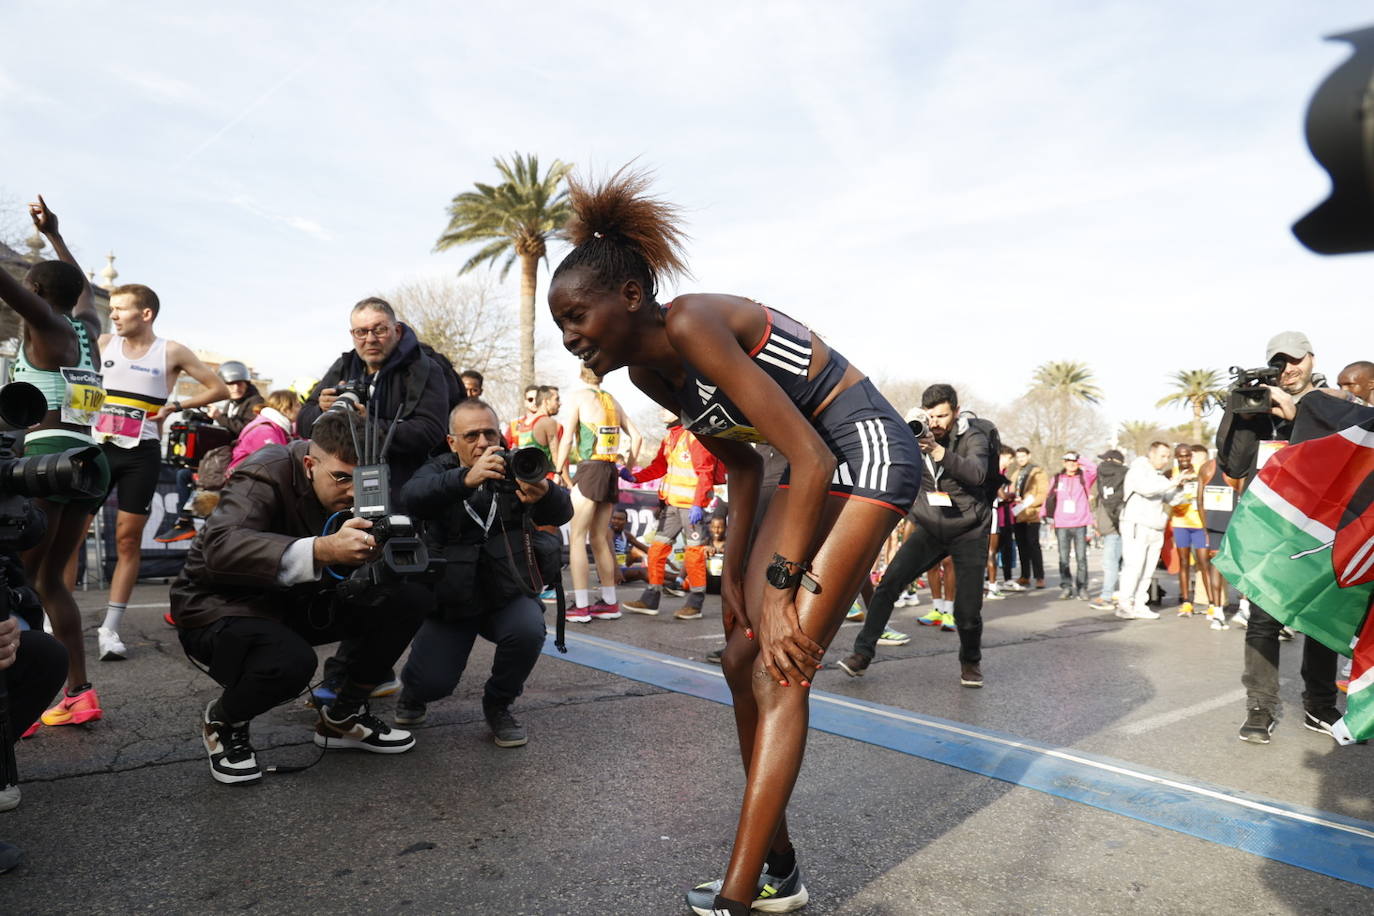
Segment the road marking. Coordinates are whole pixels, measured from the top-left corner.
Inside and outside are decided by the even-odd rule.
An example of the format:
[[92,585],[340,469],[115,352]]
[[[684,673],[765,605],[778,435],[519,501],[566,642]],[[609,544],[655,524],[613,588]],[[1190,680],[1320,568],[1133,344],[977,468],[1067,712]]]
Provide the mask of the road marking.
[[[1367,887],[1374,887],[1374,823],[1232,790],[1101,756],[1044,745],[1014,736],[897,708],[813,690],[811,728],[974,772]],[[720,668],[598,638],[569,633],[570,653],[561,654],[547,641],[543,654],[684,694],[729,705],[730,697]]]
[[1225,706],[1236,704],[1245,699],[1247,694],[1244,687],[1189,706],[1152,716],[1118,727],[1115,731],[1123,734],[1137,736]]

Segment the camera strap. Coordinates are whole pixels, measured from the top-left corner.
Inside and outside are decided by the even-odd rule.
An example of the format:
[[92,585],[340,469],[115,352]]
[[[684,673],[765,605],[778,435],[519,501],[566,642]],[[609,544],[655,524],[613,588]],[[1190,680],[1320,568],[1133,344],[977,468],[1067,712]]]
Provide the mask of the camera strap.
[[464,507],[468,514],[476,523],[482,527],[484,534],[488,534],[497,514],[497,500],[491,499],[486,519],[483,521],[482,517],[474,510],[469,501],[464,500]]

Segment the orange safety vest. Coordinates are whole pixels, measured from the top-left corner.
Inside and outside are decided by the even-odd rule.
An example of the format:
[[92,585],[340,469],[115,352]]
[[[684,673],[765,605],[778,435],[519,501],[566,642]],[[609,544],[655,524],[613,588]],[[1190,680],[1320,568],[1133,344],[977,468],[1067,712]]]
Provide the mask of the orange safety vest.
[[670,429],[663,448],[669,463],[660,488],[660,494],[668,505],[680,508],[689,508],[695,505],[698,479],[691,452],[692,434],[681,426]]

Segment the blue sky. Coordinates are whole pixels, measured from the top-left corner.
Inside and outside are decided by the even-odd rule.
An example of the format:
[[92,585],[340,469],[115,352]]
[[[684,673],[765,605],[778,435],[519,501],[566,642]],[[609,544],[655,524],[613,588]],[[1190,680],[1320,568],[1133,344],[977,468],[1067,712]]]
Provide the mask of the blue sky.
[[[1307,98],[1347,47],[1321,38],[1374,21],[1363,3],[701,3],[683,6],[537,3],[469,10],[458,4],[229,4],[208,12],[189,4],[45,2],[6,11],[7,48],[0,69],[0,188],[14,200],[44,192],[88,268],[114,248],[121,281],[149,283],[163,298],[162,334],[248,360],[278,380],[319,373],[346,344],[346,308],[357,299],[418,277],[455,271],[463,253],[431,254],[450,196],[494,175],[491,157],[520,149],[604,172],[634,158],[656,170],[656,191],[686,209],[694,290],[747,294],[807,321],[869,374],[953,382],[994,403],[1019,395],[1035,364],[1051,359],[1084,359],[1098,372],[1111,419],[1186,416],[1152,408],[1173,369],[1262,363],[1265,339],[1288,326],[1307,331],[1328,374],[1355,358],[1374,358],[1367,334],[1371,259],[1315,257],[1299,247],[1287,228],[1328,189],[1301,136]],[[576,364],[554,346],[539,375],[571,385]],[[515,274],[503,288],[515,307]]]

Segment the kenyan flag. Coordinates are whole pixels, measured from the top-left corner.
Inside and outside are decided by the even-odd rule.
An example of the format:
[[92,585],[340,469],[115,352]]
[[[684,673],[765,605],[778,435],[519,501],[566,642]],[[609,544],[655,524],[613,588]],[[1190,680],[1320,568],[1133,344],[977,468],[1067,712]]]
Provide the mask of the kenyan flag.
[[1278,620],[1354,659],[1344,725],[1356,741],[1374,736],[1374,620],[1366,624],[1374,583],[1374,425],[1369,422],[1332,435],[1283,448],[1270,459],[1238,504],[1215,564],[1237,589]]

